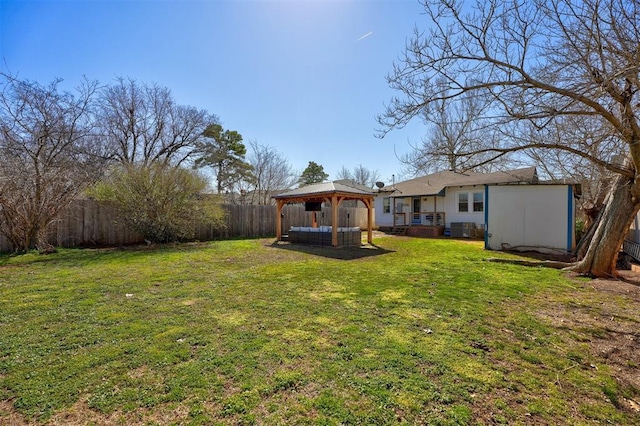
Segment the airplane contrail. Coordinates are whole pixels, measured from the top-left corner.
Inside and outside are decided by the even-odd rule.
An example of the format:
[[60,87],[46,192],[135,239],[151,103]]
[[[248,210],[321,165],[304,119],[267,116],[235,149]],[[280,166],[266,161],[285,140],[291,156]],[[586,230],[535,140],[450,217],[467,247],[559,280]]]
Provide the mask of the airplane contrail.
[[373,34],[373,31],[371,31],[363,35],[355,41],[360,41],[368,37]]

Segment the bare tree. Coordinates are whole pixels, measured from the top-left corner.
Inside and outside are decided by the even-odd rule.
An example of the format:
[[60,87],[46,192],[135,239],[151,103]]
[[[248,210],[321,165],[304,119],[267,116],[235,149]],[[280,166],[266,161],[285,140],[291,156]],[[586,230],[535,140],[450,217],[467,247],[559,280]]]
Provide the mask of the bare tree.
[[[552,150],[530,149],[523,152],[538,165],[539,174],[547,179],[555,181],[568,180],[580,183],[582,187],[582,195],[579,200],[582,209],[586,211],[601,208],[616,174],[601,165],[565,150]],[[600,131],[600,124],[589,117],[566,117],[554,121],[541,130],[530,128],[526,138],[528,142],[535,141],[542,143],[554,141],[558,144],[574,145],[576,149],[586,149],[592,156],[598,158],[606,158],[615,164],[622,165],[625,160],[625,147],[620,140]]]
[[98,86],[96,82],[84,81],[77,89],[76,95],[58,90],[59,79],[46,86],[5,74],[0,74],[2,80],[0,94],[0,231],[12,244],[14,251],[20,252],[35,248],[43,252],[49,252],[54,250],[47,238],[50,227],[58,218],[59,212],[100,175],[104,161],[102,146],[93,133],[92,101]]
[[352,180],[358,184],[370,187],[374,187],[375,183],[380,180],[380,175],[378,170],[373,170],[367,168],[361,164],[360,164],[351,171],[344,166],[339,170],[337,175],[338,179],[345,179]]
[[276,191],[290,189],[297,183],[299,173],[294,170],[284,155],[273,148],[269,146],[259,144],[256,140],[249,141],[250,153],[248,157],[248,162],[253,168],[253,183],[252,181],[253,192],[249,201],[254,204],[267,205],[271,203],[271,197]]
[[[616,174],[590,245],[585,255],[573,268],[577,272],[600,276],[614,276],[618,250],[640,205],[640,127],[638,93],[640,89],[640,5],[639,1],[607,0],[537,0],[526,2],[511,0],[492,0],[477,3],[469,13],[460,0],[425,0],[423,4],[431,26],[427,34],[416,30],[400,63],[395,66],[387,81],[402,94],[392,99],[384,114],[379,117],[382,136],[392,129],[402,127],[412,119],[430,111],[441,101],[452,102],[469,93],[485,97],[490,106],[480,119],[489,120],[510,137],[500,139],[500,145],[472,150],[477,154],[490,153],[494,158],[529,149],[564,151],[580,157]],[[615,162],[612,155],[596,156],[589,146],[564,139],[528,139],[531,129],[542,133],[555,121],[573,117],[587,117],[598,123],[598,141],[614,140],[625,147],[626,163]]]
[[506,158],[502,158],[499,162],[494,160],[489,152],[478,153],[478,149],[499,145],[495,139],[499,137],[499,133],[490,131],[490,120],[480,119],[490,103],[483,98],[475,96],[470,92],[459,96],[458,102],[450,102],[444,99],[440,99],[434,103],[432,108],[424,114],[423,120],[431,125],[429,129],[429,135],[424,138],[418,146],[412,146],[413,150],[399,159],[405,166],[407,174],[415,176],[446,170],[461,171],[472,169],[483,172],[492,172],[499,168],[506,162]]
[[154,162],[160,162],[166,164],[178,165],[189,159],[194,155],[197,143],[201,138],[204,131],[209,124],[218,122],[217,118],[205,110],[176,104],[169,88],[139,83],[132,79],[118,78],[115,83],[104,88],[100,97],[100,120],[102,131],[112,148],[114,158],[123,164],[139,164],[148,165]]
[[343,165],[336,175],[336,179],[341,180],[353,180],[353,175],[351,171],[346,167]]
[[360,164],[354,168],[353,175],[353,179],[355,182],[368,187],[374,187],[376,181],[380,181],[380,175],[378,170],[369,169],[365,167],[361,164]]

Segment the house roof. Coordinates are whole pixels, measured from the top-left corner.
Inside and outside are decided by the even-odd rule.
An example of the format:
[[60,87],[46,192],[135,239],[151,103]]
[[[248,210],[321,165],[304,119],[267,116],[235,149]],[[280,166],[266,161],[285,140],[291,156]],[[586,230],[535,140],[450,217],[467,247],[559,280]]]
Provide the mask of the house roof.
[[368,196],[373,197],[376,192],[372,189],[349,180],[338,181],[324,182],[305,186],[288,191],[272,196],[272,198],[279,199],[308,199],[317,198],[319,199],[331,194],[338,193],[349,198],[353,197],[357,199]]
[[448,187],[459,186],[514,183],[537,183],[537,174],[535,166],[526,168],[507,171],[490,173],[479,173],[470,171],[464,172],[444,171],[428,175],[397,183],[394,186],[394,191],[391,195],[392,197],[417,196],[442,195],[444,189]]
[[358,189],[364,192],[373,193],[375,193],[375,190],[365,185],[363,185],[351,179],[341,179],[343,180],[338,180],[332,181],[335,183],[352,187],[356,189]]

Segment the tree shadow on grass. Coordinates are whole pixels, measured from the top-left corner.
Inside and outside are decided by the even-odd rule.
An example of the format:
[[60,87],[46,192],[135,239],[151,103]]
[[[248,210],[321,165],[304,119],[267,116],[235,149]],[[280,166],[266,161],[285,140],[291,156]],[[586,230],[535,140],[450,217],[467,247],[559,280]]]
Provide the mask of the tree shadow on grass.
[[294,244],[289,242],[279,242],[275,241],[270,247],[278,249],[303,253],[340,260],[353,260],[392,253],[395,251],[382,248],[373,244],[364,244],[358,247],[337,247],[304,244],[298,243]]

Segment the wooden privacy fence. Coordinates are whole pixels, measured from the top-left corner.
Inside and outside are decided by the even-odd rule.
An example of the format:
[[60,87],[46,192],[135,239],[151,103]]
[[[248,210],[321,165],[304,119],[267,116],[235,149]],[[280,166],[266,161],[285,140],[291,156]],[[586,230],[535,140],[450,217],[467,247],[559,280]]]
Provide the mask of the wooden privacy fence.
[[[244,205],[225,205],[226,214],[226,227],[218,228],[204,224],[199,226],[196,232],[196,239],[201,240],[236,238],[269,237],[275,236],[276,222],[276,206]],[[307,212],[303,205],[288,205],[282,211],[283,217],[281,217],[284,234],[292,226],[312,226],[312,212]],[[363,207],[347,207],[339,209],[338,227],[358,226],[365,230],[367,226],[367,209]],[[317,212],[318,226],[331,225],[331,207],[323,207],[321,212]]]
[[[139,234],[128,229],[118,216],[115,208],[110,204],[87,199],[75,201],[70,207],[62,212],[61,217],[51,229],[49,240],[52,245],[60,247],[99,246],[116,246],[143,243],[144,239]],[[203,241],[219,239],[240,238],[274,237],[276,226],[276,207],[256,205],[223,205],[226,212],[225,226],[217,227],[206,224],[197,226],[195,239]],[[283,209],[282,228],[285,232],[292,226],[312,226],[312,212],[306,212],[303,205],[288,205]],[[363,207],[347,207],[339,209],[339,222],[337,226],[359,226],[365,230],[367,225],[367,209]],[[317,213],[319,225],[331,225],[331,209],[328,207]],[[0,235],[0,251],[6,252],[11,250],[11,245],[4,237]]]

